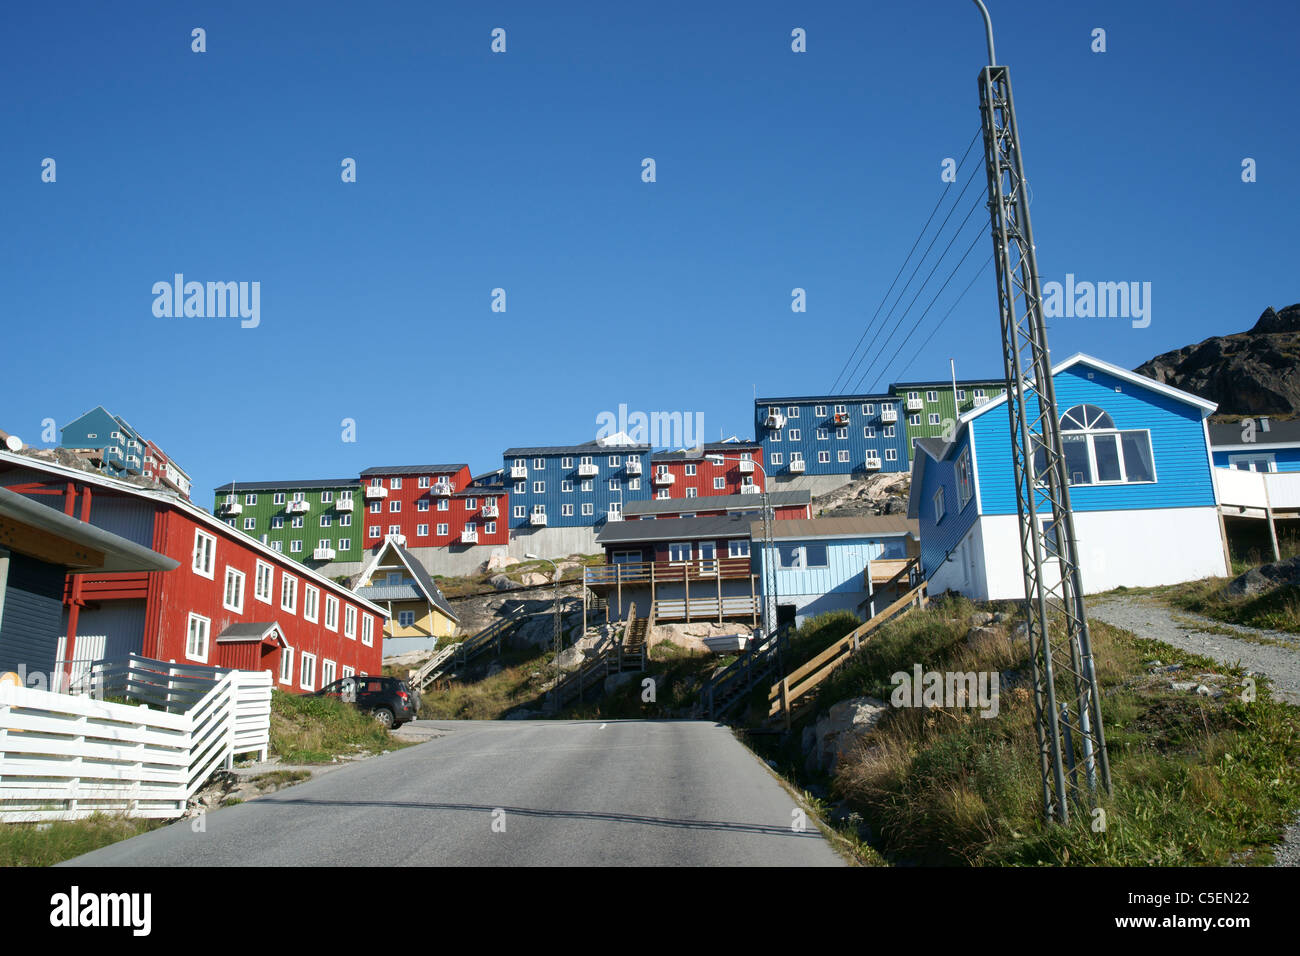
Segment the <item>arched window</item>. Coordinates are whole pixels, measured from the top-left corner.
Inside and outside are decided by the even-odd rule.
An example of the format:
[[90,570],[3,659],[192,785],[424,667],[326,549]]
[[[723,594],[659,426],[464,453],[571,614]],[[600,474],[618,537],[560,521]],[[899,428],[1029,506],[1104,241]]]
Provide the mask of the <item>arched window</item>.
[[1069,485],[1081,485],[1149,482],[1156,481],[1149,432],[1145,430],[1118,430],[1110,415],[1102,408],[1088,403],[1070,407],[1061,417],[1062,443]]

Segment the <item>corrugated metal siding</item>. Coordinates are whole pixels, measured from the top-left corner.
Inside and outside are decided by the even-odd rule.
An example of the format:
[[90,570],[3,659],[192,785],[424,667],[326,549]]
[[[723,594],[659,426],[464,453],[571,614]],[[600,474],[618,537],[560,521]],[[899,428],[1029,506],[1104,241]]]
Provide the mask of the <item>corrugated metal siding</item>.
[[[525,457],[529,475],[524,481],[524,493],[515,493],[516,480],[508,477],[515,457],[504,458],[506,487],[509,491],[510,512],[507,520],[510,528],[527,528],[534,504],[544,505],[547,516],[547,527],[591,527],[604,526],[610,502],[626,503],[648,500],[654,496],[650,451],[644,450],[632,453],[642,458],[642,475],[628,476],[625,465],[628,454],[612,448],[602,454],[591,454],[593,464],[599,466],[599,474],[591,478],[592,490],[588,492],[581,491],[582,476],[578,475],[578,467],[585,452]],[[621,481],[621,491],[611,491],[607,485],[612,477]],[[535,481],[545,481],[545,491],[539,494],[532,492]],[[525,518],[514,518],[514,506],[525,506]],[[583,516],[581,506],[585,503],[593,504],[593,515]],[[562,513],[563,504],[573,504],[574,515],[565,517]],[[628,487],[629,478],[640,477],[640,488],[633,490]],[[620,465],[612,468],[607,462],[611,454],[619,455]],[[574,488],[573,492],[561,492],[562,483],[571,479]],[[573,467],[565,469],[561,466],[564,457],[573,458]],[[544,468],[534,468],[534,457],[544,459]]]
[[[920,527],[922,566],[927,578],[941,565],[967,532],[979,515],[975,495],[960,511],[956,485],[956,463],[961,454],[969,450],[970,434],[968,430],[963,433],[951,455],[939,463],[927,457],[921,487],[912,492],[917,495]],[[945,516],[937,525],[934,520],[934,495],[941,486],[944,490]]]
[[[144,653],[143,641],[146,605],[145,600],[115,600],[102,602],[98,607],[88,606],[80,609],[74,652],[75,658],[98,657],[116,658],[131,653]],[[66,633],[66,611],[61,632]]]
[[22,664],[27,671],[52,672],[61,632],[62,601],[65,573],[65,568],[15,553],[10,555],[8,577],[0,628],[0,671],[17,671]]
[[[104,493],[95,487],[91,492],[90,524],[144,546],[150,547],[153,539],[153,521],[157,506],[154,501],[130,498]],[[81,499],[79,495],[76,514],[80,517]]]
[[[804,475],[831,475],[863,473],[867,449],[874,449],[882,459],[882,472],[899,472],[908,469],[908,441],[905,414],[899,407],[899,420],[894,423],[895,435],[891,438],[884,437],[884,429],[889,426],[880,420],[881,405],[892,402],[889,396],[869,400],[853,402],[831,397],[804,402],[784,403],[777,406],[755,405],[755,432],[763,450],[764,461],[770,461],[773,453],[782,454],[782,463],[771,467],[771,476],[789,474],[790,451],[802,452],[805,463]],[[799,408],[799,418],[788,418],[781,441],[772,441],[772,430],[763,425],[770,407],[779,407],[786,415],[791,407]],[[849,419],[846,439],[837,438],[833,420],[835,404],[845,404]],[[817,452],[830,451],[831,462],[822,463],[817,460]],[[828,428],[829,439],[817,440],[817,427]],[[790,427],[798,429],[801,435],[797,441],[788,440]],[[838,462],[839,450],[849,450],[849,462]],[[875,429],[874,438],[864,438],[864,429],[868,425]],[[827,415],[818,417],[815,413],[817,405],[826,405]],[[885,460],[887,448],[896,451],[896,459],[891,462]],[[875,407],[874,414],[866,415],[862,410],[864,403]]]
[[[1058,408],[1062,412],[1085,401],[1108,411],[1118,429],[1149,429],[1157,481],[1153,483],[1090,486],[1072,485],[1069,492],[1074,510],[1083,511],[1206,506],[1214,505],[1214,493],[1204,430],[1199,408],[1132,384],[1080,363],[1054,376]],[[982,509],[985,514],[1012,514],[1017,513],[1011,465],[1011,445],[1006,410],[1000,406],[972,421]],[[1037,415],[1036,402],[1030,403],[1029,416]]]
[[[803,569],[778,569],[775,576],[778,595],[782,597],[800,594],[827,594],[833,592],[865,591],[864,573],[868,561],[885,555],[887,548],[897,551],[896,557],[903,557],[905,549],[902,539],[886,542],[879,539],[862,539],[820,541],[813,539],[790,539],[779,542],[783,546],[795,546],[807,544],[826,544],[828,567]],[[763,556],[760,549],[755,548],[760,576]]]

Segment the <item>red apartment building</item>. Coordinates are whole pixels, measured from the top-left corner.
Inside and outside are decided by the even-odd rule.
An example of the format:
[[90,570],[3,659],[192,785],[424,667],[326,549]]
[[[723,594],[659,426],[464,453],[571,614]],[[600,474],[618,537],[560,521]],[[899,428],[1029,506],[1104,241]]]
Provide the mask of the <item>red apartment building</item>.
[[361,493],[365,502],[365,547],[373,552],[378,549],[388,535],[397,535],[405,548],[487,545],[505,545],[509,543],[508,512],[508,492],[503,488],[473,487],[468,464],[433,464],[367,468],[361,474]]
[[759,493],[764,485],[762,445],[757,442],[704,443],[702,452],[699,448],[651,454],[651,479],[655,499],[684,498]]

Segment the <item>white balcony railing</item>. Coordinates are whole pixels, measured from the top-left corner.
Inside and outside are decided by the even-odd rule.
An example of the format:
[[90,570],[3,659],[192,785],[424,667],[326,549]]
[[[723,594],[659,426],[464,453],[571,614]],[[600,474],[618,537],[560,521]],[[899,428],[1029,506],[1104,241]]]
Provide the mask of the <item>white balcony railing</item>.
[[238,515],[242,513],[243,507],[240,503],[231,501],[221,503],[219,511],[223,514],[230,515]]
[[882,460],[877,457],[867,457],[865,460],[865,468],[870,471],[879,471],[882,467]]
[[318,547],[313,550],[313,560],[324,561],[334,560],[336,556],[336,550],[331,547]]
[[487,518],[494,518],[498,517],[498,506],[494,503],[485,503],[481,509],[481,514]]
[[526,465],[512,465],[510,471],[510,477],[513,479],[527,479],[528,475],[528,470]]
[[663,472],[654,474],[653,483],[657,485],[667,486],[675,483],[675,475],[668,472]]
[[547,526],[547,516],[545,513],[537,512],[532,512],[529,517],[530,525],[535,526]]
[[613,522],[622,521],[623,519],[621,512],[611,510],[607,512],[607,522]]
[[310,511],[310,503],[304,500],[289,501],[286,510],[290,513],[295,514],[306,513]]
[[982,395],[973,397],[973,407],[980,407],[984,405],[989,401],[989,397],[986,395]]
[[799,459],[797,460],[792,460],[789,464],[789,471],[796,473],[804,473],[806,465],[804,459]]
[[440,496],[448,496],[452,494],[454,489],[450,482],[440,481],[433,484],[432,489],[434,494]]
[[478,532],[475,530],[464,529],[459,536],[462,543],[473,544],[478,542]]
[[882,406],[880,416],[882,422],[887,422],[892,423],[897,421],[898,414],[896,406],[891,405],[886,406]]
[[919,397],[914,398],[909,397],[906,402],[907,411],[919,411],[923,409],[924,405],[923,400]]
[[342,512],[352,512],[354,507],[353,500],[352,498],[338,498],[334,504],[335,510]]
[[786,416],[780,413],[769,413],[764,423],[767,428],[776,430],[780,430],[785,426]]
[[752,460],[742,459],[738,463],[739,472],[742,474],[752,474],[755,470],[755,464]]
[[385,541],[390,541],[401,546],[405,546],[406,542],[406,537],[404,534],[396,533],[390,533],[385,535]]
[[374,500],[387,498],[388,493],[388,489],[382,486],[371,485],[365,487],[364,492],[366,500]]
[[579,463],[577,470],[579,477],[594,477],[599,475],[599,466],[593,463]]
[[629,475],[638,475],[642,474],[642,461],[638,458],[629,458],[626,462],[626,470]]
[[755,484],[746,484],[741,486],[740,491],[741,494],[760,494],[760,488]]

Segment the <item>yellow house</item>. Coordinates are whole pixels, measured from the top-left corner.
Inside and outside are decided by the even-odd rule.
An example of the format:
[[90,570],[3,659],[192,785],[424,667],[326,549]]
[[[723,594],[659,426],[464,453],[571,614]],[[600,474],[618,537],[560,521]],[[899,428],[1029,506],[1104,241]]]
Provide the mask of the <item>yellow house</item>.
[[388,609],[391,615],[384,629],[385,644],[384,653],[389,654],[405,650],[404,644],[417,645],[416,641],[403,640],[395,646],[390,643],[393,639],[415,639],[424,646],[429,638],[437,639],[455,635],[460,621],[441,591],[417,559],[390,537],[367,564],[355,580],[353,589],[358,595]]

